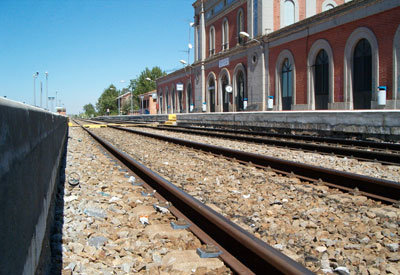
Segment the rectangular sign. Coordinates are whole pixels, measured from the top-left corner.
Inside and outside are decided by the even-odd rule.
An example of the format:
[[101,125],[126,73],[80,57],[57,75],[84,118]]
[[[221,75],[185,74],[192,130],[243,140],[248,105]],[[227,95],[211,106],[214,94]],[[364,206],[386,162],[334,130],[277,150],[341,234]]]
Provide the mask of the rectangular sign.
[[183,91],[183,84],[179,83],[177,84],[176,85],[176,90],[179,91]]
[[219,68],[224,67],[229,65],[229,57],[219,60]]

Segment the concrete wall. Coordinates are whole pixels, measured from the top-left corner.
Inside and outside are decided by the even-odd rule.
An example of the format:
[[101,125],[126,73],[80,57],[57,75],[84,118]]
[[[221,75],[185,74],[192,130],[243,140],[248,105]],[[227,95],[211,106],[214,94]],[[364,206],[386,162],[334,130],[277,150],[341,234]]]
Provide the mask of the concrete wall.
[[0,274],[34,274],[38,265],[42,251],[43,240],[49,229],[48,213],[54,195],[55,183],[57,183],[60,160],[63,153],[68,130],[67,118],[26,105],[5,99],[0,99]]

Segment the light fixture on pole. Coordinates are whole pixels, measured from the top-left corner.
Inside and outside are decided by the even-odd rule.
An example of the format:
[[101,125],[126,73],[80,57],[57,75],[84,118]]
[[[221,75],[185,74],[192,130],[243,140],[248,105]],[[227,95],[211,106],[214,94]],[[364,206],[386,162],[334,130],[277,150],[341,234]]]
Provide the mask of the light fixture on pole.
[[186,61],[181,59],[181,60],[178,61],[184,66],[188,63]]
[[194,25],[194,22],[190,22],[189,25],[189,38],[188,42],[189,40],[188,45],[188,59],[187,64],[190,64],[190,51],[193,47],[190,41],[191,41],[191,29]]
[[46,108],[48,111],[48,73],[46,70],[45,74],[46,76]]
[[34,98],[34,104],[32,105],[36,106],[36,88],[35,81],[39,74],[39,72],[37,72],[33,74],[33,82]]

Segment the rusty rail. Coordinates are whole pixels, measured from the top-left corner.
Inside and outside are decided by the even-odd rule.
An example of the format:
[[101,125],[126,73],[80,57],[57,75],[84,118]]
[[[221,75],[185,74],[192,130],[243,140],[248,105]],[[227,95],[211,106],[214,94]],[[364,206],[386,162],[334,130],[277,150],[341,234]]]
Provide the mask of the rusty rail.
[[[315,151],[327,154],[333,154],[341,156],[348,156],[364,160],[374,161],[378,161],[385,164],[389,164],[400,165],[400,154],[396,154],[377,151],[371,151],[355,148],[351,148],[339,147],[332,144],[329,145],[309,143],[307,137],[303,142],[297,141],[291,141],[275,139],[275,138],[272,139],[249,136],[250,133],[240,132],[241,135],[230,133],[215,133],[215,129],[196,129],[193,127],[186,129],[179,128],[168,126],[170,127],[157,127],[145,125],[141,127],[185,133],[204,136],[242,141],[254,143],[285,147],[310,151]],[[369,148],[381,149],[386,146],[386,147],[390,146],[394,149],[400,150],[399,144],[392,144],[372,142],[353,141],[337,139],[324,139],[324,142],[335,140],[338,144],[356,146],[372,146]],[[322,142],[319,138],[313,137],[317,139],[312,142]],[[288,134],[285,138],[290,138]]]
[[124,128],[111,126],[112,128],[150,137],[197,149],[215,154],[222,155],[229,158],[233,158],[240,161],[249,162],[259,166],[272,168],[285,173],[293,173],[301,177],[311,180],[318,181],[322,181],[327,185],[347,191],[353,190],[357,188],[361,194],[386,203],[396,203],[400,198],[400,184],[396,182],[336,170],[281,159],[222,147],[175,138]]

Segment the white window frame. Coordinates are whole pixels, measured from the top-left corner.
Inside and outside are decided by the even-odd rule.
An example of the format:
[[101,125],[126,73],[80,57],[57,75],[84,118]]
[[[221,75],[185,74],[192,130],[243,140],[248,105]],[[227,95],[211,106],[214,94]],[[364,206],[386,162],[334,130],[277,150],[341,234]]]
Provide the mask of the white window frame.
[[323,12],[328,10],[330,10],[326,8],[330,5],[334,6],[333,7],[333,8],[337,6],[337,3],[333,0],[326,0],[322,3],[321,10]]
[[[221,47],[222,51],[227,51],[229,48],[229,23],[227,18],[224,18],[224,19],[222,23],[222,43]],[[226,27],[226,32],[228,33],[225,33],[225,25]]]
[[320,39],[315,41],[310,49],[308,56],[307,63],[308,72],[307,73],[307,82],[308,86],[307,93],[307,102],[309,110],[315,110],[315,85],[314,87],[315,79],[314,66],[316,58],[318,54],[321,50],[325,50],[328,56],[329,62],[329,99],[328,108],[329,110],[331,105],[334,101],[334,65],[333,52],[331,47],[328,41],[324,39]]
[[209,30],[209,56],[215,55],[216,54],[215,45],[215,30],[214,26],[211,26]]
[[[372,88],[377,87],[379,83],[379,52],[378,43],[375,35],[369,28],[363,27],[359,27],[351,34],[347,40],[345,47],[344,62],[344,77],[343,81],[344,91],[344,101],[347,109],[354,110],[353,101],[353,57],[355,48],[358,42],[362,39],[366,39],[370,43],[372,56]],[[376,101],[376,94],[373,89],[372,101]]]
[[294,23],[298,22],[299,20],[299,5],[298,0],[281,0],[280,5],[280,28],[286,27],[284,24],[285,20],[284,7],[284,5],[286,1],[290,1],[294,3],[295,11],[295,19]]
[[293,67],[293,90],[291,110],[293,110],[293,106],[295,105],[296,99],[296,71],[295,60],[292,53],[289,50],[285,49],[279,55],[276,62],[275,71],[275,100],[276,110],[282,110],[282,96],[281,77],[281,73],[283,64],[286,59],[288,59],[290,63]]

